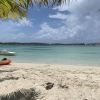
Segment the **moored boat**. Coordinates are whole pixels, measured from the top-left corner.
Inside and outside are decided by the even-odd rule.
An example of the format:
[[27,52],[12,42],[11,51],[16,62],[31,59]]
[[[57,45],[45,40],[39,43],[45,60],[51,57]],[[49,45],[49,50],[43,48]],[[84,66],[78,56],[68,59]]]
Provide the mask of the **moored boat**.
[[4,51],[0,51],[0,55],[9,56],[15,56],[16,54],[16,52]]

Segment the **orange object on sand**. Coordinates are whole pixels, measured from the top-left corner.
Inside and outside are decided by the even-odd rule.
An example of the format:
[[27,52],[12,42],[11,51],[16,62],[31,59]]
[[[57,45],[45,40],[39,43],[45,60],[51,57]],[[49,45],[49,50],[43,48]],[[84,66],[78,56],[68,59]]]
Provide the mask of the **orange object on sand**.
[[4,61],[0,61],[0,65],[9,65],[11,62],[11,60],[2,60]]

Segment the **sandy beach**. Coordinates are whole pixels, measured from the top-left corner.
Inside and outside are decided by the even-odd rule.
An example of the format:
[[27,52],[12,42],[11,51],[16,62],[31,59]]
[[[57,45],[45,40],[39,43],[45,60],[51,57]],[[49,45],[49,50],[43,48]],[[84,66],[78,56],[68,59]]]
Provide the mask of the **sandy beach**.
[[100,68],[98,67],[86,66],[82,66],[64,65],[42,64],[24,63],[15,63],[8,66],[0,66],[0,100],[100,100]]

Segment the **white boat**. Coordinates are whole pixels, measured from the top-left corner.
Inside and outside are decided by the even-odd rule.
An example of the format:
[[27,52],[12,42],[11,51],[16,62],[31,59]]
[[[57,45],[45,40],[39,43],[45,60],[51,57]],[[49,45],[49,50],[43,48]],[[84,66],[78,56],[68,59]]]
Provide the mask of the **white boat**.
[[15,56],[16,54],[16,52],[11,52],[6,50],[2,50],[1,52],[0,50],[0,55],[9,56]]

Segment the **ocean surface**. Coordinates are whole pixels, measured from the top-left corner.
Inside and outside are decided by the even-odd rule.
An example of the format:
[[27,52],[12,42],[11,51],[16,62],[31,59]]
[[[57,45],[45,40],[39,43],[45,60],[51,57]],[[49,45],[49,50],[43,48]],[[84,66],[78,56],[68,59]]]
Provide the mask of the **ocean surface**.
[[14,62],[21,62],[30,63],[28,62],[37,63],[46,63],[53,64],[51,63],[60,64],[69,64],[74,65],[72,64],[76,65],[74,64],[83,65],[100,65],[100,46],[90,46],[74,45],[70,46],[66,45],[27,45],[29,44],[23,45],[19,44],[15,45],[11,44],[0,44],[0,50],[6,49],[7,50],[11,51],[16,52],[16,56],[1,56],[0,54],[0,59],[1,59],[5,57],[10,59]]

